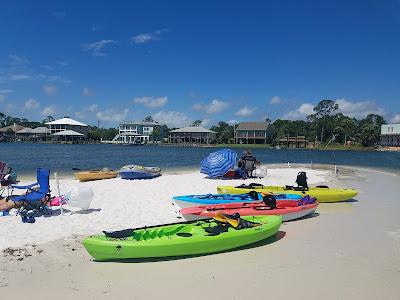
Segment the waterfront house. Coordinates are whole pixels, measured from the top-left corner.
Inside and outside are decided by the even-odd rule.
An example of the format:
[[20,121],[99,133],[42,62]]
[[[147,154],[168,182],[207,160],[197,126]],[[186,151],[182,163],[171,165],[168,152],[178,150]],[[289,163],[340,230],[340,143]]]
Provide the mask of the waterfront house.
[[161,126],[161,124],[155,121],[151,122],[145,121],[134,121],[130,122],[125,122],[120,124],[118,130],[119,128],[119,133],[114,137],[113,142],[125,144],[141,144],[149,142],[151,140],[151,136],[154,130],[157,126]]
[[0,129],[0,142],[3,141],[12,141],[16,139],[16,133],[21,130],[25,128],[24,126],[15,123],[12,125],[1,128]]
[[306,140],[305,136],[286,136],[288,137],[281,138],[279,141],[279,145],[280,147],[293,148],[306,148],[309,143],[308,140]]
[[47,137],[50,133],[50,129],[49,129],[45,127],[29,128],[27,127],[16,132],[16,135],[19,140],[26,141],[34,141],[36,142],[41,141],[45,141]]
[[50,134],[53,135],[57,133],[69,130],[82,134],[86,134],[88,127],[88,125],[72,119],[68,117],[64,117],[64,118],[56,120],[49,122],[46,123],[50,131]]
[[216,132],[199,126],[191,126],[172,130],[170,131],[168,141],[170,143],[187,143],[206,144],[210,143],[216,139]]
[[387,124],[381,125],[381,131],[380,144],[381,146],[396,147],[400,147],[400,123],[398,124]]
[[267,138],[270,134],[270,122],[240,122],[235,129],[234,135],[235,143],[238,144],[267,144]]

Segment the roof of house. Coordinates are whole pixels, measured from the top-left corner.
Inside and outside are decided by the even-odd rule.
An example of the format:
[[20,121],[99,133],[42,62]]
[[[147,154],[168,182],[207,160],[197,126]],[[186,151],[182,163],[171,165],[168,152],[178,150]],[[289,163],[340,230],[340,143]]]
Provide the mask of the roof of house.
[[240,123],[239,123],[237,128],[235,129],[238,130],[267,130],[270,125],[270,123],[268,122],[242,122]]
[[72,130],[63,130],[65,131],[58,132],[53,134],[53,136],[82,136],[84,135],[80,133]]
[[142,121],[126,121],[128,122],[123,122],[119,124],[122,125],[139,125],[148,126],[152,126],[163,125],[155,121],[154,122]]
[[18,124],[14,124],[9,126],[8,126],[1,128],[0,127],[0,132],[7,132],[11,130],[12,132],[16,132],[20,130],[26,128],[23,126]]
[[30,128],[26,127],[28,128],[24,128],[16,132],[18,134],[45,134],[51,131],[49,129],[45,127]]
[[64,117],[64,118],[56,120],[49,122],[46,123],[46,125],[64,125],[81,126],[89,126],[85,124],[67,117]]
[[176,133],[215,133],[215,131],[210,130],[203,127],[197,126],[189,126],[187,127],[181,128],[173,130],[172,130],[169,132]]

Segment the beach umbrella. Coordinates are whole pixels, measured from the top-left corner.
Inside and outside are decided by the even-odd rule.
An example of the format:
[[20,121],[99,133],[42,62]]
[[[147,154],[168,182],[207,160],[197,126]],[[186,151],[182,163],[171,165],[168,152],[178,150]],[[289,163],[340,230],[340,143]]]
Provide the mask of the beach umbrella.
[[212,153],[202,160],[201,165],[201,173],[209,175],[211,178],[220,177],[226,174],[231,168],[235,167],[237,159],[237,153],[230,149],[222,149]]

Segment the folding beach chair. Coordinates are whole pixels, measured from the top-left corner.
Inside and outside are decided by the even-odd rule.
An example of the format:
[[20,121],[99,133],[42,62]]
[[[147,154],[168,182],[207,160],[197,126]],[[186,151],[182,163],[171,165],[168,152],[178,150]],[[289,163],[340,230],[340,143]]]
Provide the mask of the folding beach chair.
[[47,215],[51,214],[46,205],[50,198],[50,188],[49,181],[50,171],[46,169],[38,168],[37,171],[37,182],[26,186],[11,185],[11,189],[24,189],[27,191],[23,194],[13,196],[11,193],[10,200],[16,202],[20,202],[22,205],[19,211],[21,215],[27,214],[29,212],[33,212],[33,214],[39,212]]
[[244,169],[245,169],[247,173],[247,177],[253,177],[253,172],[256,168],[256,163],[257,161],[255,157],[251,156],[245,156],[241,158],[242,162],[242,165]]

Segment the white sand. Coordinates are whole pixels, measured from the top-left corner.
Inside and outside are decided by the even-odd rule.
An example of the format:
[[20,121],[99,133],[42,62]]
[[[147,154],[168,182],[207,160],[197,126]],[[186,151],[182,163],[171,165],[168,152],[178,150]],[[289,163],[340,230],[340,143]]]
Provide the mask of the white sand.
[[[165,299],[336,299],[400,299],[400,204],[398,193],[400,177],[382,172],[367,170],[354,172],[345,172],[337,181],[327,172],[308,172],[310,178],[315,182],[327,176],[332,186],[341,186],[359,189],[358,202],[322,203],[318,208],[318,216],[283,224],[280,230],[280,240],[263,242],[248,248],[224,253],[181,259],[146,261],[134,263],[102,263],[93,261],[83,248],[81,242],[83,236],[64,238],[34,247],[24,247],[13,253],[9,251],[0,256],[0,296],[5,299],[37,299]],[[173,184],[164,192],[154,189],[154,193],[163,197],[153,198],[143,183],[129,190],[142,195],[143,199],[130,195],[131,202],[123,204],[127,211],[119,214],[131,218],[125,221],[127,226],[174,220],[170,205],[163,203],[173,194],[214,190],[218,182],[205,180],[198,174],[168,175],[157,180],[160,184],[165,179]],[[97,193],[93,208],[101,207],[102,211],[89,214],[62,218],[83,224],[90,224],[89,228],[80,231],[97,231],[105,227],[122,228],[117,220],[111,220],[114,214],[108,214],[109,202],[118,201],[118,197],[111,197],[106,201],[97,198],[99,193],[110,193],[108,183],[89,183]],[[22,228],[30,231],[24,238],[45,240],[32,229],[38,224],[18,224],[19,220],[0,220],[1,242],[4,233],[3,226],[17,235]],[[272,176],[260,181],[264,183],[287,183],[283,175],[293,178],[297,170],[271,171]],[[147,212],[137,203],[147,201],[159,210],[157,217]],[[73,222],[64,221],[67,233],[77,228]],[[61,226],[58,222],[59,217],[53,217],[45,220]],[[51,225],[44,228],[50,233],[52,229]],[[109,219],[109,221],[101,220],[99,216]],[[114,193],[124,194],[122,189]],[[93,219],[83,220],[98,215]]]
[[[60,217],[58,207],[52,217],[38,217],[33,225],[22,223],[19,216],[0,217],[1,238],[0,243],[0,250],[9,247],[17,247],[33,244],[37,245],[47,242],[76,235],[87,235],[101,232],[103,230],[113,230],[174,222],[180,221],[176,217],[175,208],[172,204],[172,197],[178,195],[216,193],[217,185],[239,185],[243,183],[258,182],[264,184],[276,185],[293,184],[299,169],[294,168],[270,169],[267,177],[262,179],[232,180],[223,180],[207,179],[204,174],[197,172],[186,172],[175,174],[167,174],[151,180],[123,180],[119,178],[81,183],[71,178],[61,179],[60,184],[61,194],[73,186],[83,186],[90,187],[94,193],[94,198],[88,211],[79,211],[71,207],[72,212]],[[308,179],[311,184],[325,181],[332,172],[317,170],[307,170]],[[52,194],[56,196],[56,185],[51,181]]]

